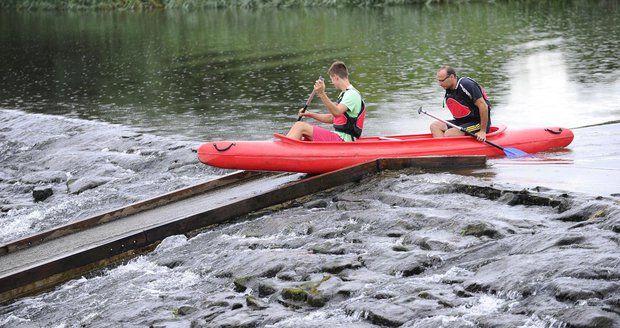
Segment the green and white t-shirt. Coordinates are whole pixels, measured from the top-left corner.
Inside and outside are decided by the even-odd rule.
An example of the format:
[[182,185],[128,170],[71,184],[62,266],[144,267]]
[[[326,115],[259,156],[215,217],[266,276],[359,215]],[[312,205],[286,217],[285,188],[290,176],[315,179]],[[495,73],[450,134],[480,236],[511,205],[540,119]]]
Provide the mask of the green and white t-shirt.
[[[339,99],[338,103],[344,104],[347,108],[346,112],[350,117],[355,118],[359,115],[362,109],[362,98],[360,93],[357,89],[350,85],[345,91],[341,92],[338,98]],[[353,137],[348,134],[343,132],[335,131],[344,141],[353,141]]]

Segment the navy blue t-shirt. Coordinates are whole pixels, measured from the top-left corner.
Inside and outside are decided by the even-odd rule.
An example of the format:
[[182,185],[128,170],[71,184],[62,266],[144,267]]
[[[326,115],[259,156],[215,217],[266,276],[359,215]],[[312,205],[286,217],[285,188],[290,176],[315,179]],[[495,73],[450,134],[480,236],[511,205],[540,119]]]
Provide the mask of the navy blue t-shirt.
[[[458,80],[457,86],[455,90],[446,90],[445,97],[446,104],[447,104],[455,119],[459,122],[480,122],[480,113],[478,108],[475,104],[475,101],[483,96],[481,88],[475,81],[467,77],[463,77]],[[490,115],[490,103],[485,99],[486,103],[489,108],[489,117]],[[454,104],[455,100],[458,104]]]

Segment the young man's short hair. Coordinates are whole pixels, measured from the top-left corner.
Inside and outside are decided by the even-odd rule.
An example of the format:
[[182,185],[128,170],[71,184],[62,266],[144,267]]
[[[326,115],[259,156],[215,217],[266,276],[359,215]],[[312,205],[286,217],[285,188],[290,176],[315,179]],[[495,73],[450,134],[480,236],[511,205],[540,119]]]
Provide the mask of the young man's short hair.
[[331,76],[331,75],[335,75],[341,78],[348,78],[349,74],[346,66],[343,62],[339,61],[337,61],[332,64],[327,73]]

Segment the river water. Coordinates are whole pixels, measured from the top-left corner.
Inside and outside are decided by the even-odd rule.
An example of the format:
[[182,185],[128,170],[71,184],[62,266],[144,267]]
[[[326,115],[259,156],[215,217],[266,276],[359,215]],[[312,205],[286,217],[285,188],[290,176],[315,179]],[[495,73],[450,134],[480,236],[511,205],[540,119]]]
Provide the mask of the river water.
[[[493,159],[487,169],[458,174],[389,173],[313,197],[312,203],[214,229],[191,238],[172,236],[154,253],[87,278],[72,281],[49,292],[0,307],[0,326],[258,326],[293,327],[402,325],[411,327],[518,326],[618,326],[620,272],[618,250],[620,175],[620,19],[616,0],[475,3],[360,9],[355,8],[128,12],[0,12],[0,243],[227,173],[198,163],[192,149],[205,140],[270,138],[273,132],[286,132],[316,80],[336,58],[349,64],[353,82],[368,102],[367,135],[425,133],[431,121],[415,112],[420,105],[437,116],[448,117],[434,72],[446,63],[485,86],[493,104],[492,119],[509,127],[560,126],[575,129],[575,141],[565,150],[547,153],[534,160]],[[485,188],[533,191],[570,200],[561,209],[493,196]],[[283,288],[298,287],[304,282],[318,285],[326,304],[316,307],[284,297]],[[54,194],[42,202],[33,202],[32,189],[48,185]],[[463,234],[465,228],[482,224],[488,228],[480,237]],[[247,291],[234,291],[232,280],[249,276]],[[257,297],[261,305],[246,305],[247,296]],[[316,99],[310,110],[321,110]]]

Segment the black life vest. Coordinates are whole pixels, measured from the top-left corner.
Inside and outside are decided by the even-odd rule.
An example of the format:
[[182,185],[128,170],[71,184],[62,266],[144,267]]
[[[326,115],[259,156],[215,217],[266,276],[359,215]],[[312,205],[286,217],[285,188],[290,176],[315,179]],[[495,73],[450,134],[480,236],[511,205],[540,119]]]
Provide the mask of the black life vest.
[[346,91],[350,90],[354,90],[360,95],[361,103],[361,110],[357,117],[352,117],[345,111],[343,115],[337,116],[334,117],[333,126],[336,131],[345,133],[351,135],[353,138],[353,140],[357,139],[361,137],[363,128],[366,110],[365,104],[362,98],[360,93],[355,89],[348,89],[340,94],[336,102],[338,105],[341,101]]

